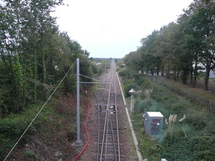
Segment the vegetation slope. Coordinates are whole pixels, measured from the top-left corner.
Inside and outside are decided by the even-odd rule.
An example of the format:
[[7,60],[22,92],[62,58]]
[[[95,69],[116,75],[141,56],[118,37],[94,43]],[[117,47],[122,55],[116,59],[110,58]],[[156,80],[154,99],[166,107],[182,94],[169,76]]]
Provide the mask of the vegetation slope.
[[[209,92],[202,89],[195,89],[172,80],[169,80],[160,76],[150,76],[130,74],[133,76],[128,78],[126,74],[127,69],[119,69],[119,75],[121,76],[124,83],[124,89],[127,96],[130,96],[128,92],[132,87],[138,92],[135,96],[135,111],[132,116],[134,127],[138,138],[139,146],[142,156],[150,161],[156,161],[165,158],[169,161],[173,160],[176,161],[187,160],[192,161],[200,160],[211,161],[215,159],[214,151],[213,148],[215,144],[214,117],[215,119],[214,112],[210,107],[205,104],[205,102],[209,102],[213,103],[215,96]],[[143,114],[148,111],[160,111],[164,116],[164,126],[162,131],[155,137],[149,137],[144,130]],[[198,92],[202,90],[202,94]],[[197,97],[199,98],[192,99],[192,98]],[[153,92],[148,92],[149,90]]]

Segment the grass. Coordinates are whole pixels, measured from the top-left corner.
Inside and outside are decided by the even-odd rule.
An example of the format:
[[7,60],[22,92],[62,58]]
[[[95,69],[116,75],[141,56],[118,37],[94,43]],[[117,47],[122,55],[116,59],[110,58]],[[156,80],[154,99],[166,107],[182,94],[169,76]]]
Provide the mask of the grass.
[[[136,102],[135,107],[137,112],[132,115],[133,123],[136,134],[138,138],[139,146],[143,158],[148,158],[149,161],[160,160],[161,158],[165,158],[169,161],[170,160],[178,161],[185,160],[204,160],[211,161],[215,159],[212,146],[215,146],[215,139],[214,141],[215,133],[215,127],[213,121],[215,118],[208,108],[203,107],[194,103],[190,102],[188,95],[189,95],[189,88],[181,88],[185,92],[186,96],[180,95],[176,93],[172,89],[181,87],[178,83],[174,84],[159,85],[159,84],[152,81],[146,80],[146,84],[142,83],[138,88],[143,91],[146,89],[153,89],[150,100],[146,101],[145,100],[144,94],[136,95]],[[143,123],[142,116],[145,110],[150,111],[160,111],[168,121],[170,114],[178,115],[172,124],[164,125],[162,132],[155,138],[153,140],[146,135],[143,130]],[[183,119],[184,113],[186,117],[184,121],[178,122],[182,117]],[[200,96],[209,99],[203,95]],[[167,86],[171,86],[171,89]]]
[[214,94],[213,94],[208,91],[206,91],[200,88],[195,88],[191,87],[188,85],[181,84],[180,82],[177,82],[167,79],[165,81],[168,85],[168,86],[178,90],[180,89],[182,91],[190,94],[194,94],[199,96],[203,96],[205,98],[214,100],[215,97]]

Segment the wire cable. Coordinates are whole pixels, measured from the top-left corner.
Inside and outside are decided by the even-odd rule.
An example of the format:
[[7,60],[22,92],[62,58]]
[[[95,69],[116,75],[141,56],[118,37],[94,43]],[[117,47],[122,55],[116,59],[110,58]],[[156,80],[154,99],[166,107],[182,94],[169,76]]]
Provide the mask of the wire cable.
[[7,161],[6,160],[12,152],[22,138],[28,130],[38,116],[49,101],[60,85],[69,73],[73,67],[76,63],[77,62],[76,60],[64,76],[56,87],[47,100],[35,116],[25,130],[15,144],[9,152],[3,161]]
[[89,79],[93,79],[92,80],[101,82],[101,80],[93,78],[80,74],[79,75],[81,76]]

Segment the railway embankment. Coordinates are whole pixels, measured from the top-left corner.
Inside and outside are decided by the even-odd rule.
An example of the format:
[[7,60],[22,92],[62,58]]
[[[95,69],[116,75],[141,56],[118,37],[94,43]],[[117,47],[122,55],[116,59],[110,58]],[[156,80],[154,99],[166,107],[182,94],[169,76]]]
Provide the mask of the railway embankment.
[[[200,88],[192,88],[187,85],[182,85],[181,83],[170,80],[163,79],[162,77],[136,77],[136,79],[128,80],[124,79],[124,90],[126,91],[133,88],[138,91],[135,97],[135,112],[131,116],[132,121],[135,132],[136,133],[139,145],[138,145],[143,158],[147,158],[149,160],[160,160],[164,158],[168,160],[207,160],[211,161],[215,159],[215,156],[212,149],[215,144],[215,134],[213,121],[215,117],[213,113],[213,105],[214,95],[210,92]],[[150,137],[144,132],[143,115],[145,111],[160,111],[164,116],[164,125],[162,131],[155,137]],[[147,92],[150,88],[151,93]],[[207,100],[209,103],[205,104]],[[195,97],[195,99],[191,99]]]
[[[71,94],[64,95],[60,92],[56,94],[46,106],[38,117],[34,122],[9,156],[7,160],[15,160],[13,161],[26,160],[30,161],[37,160],[73,160],[79,153],[78,148],[71,145],[76,141],[77,132],[76,134],[76,97],[75,92]],[[15,144],[18,139],[26,128],[32,119],[41,107],[41,103],[39,103],[33,107],[35,108],[27,109],[21,114],[15,114],[11,115],[6,118],[1,119],[0,126],[0,160],[4,160],[4,159],[10,150]],[[85,92],[86,90],[90,91],[89,87],[81,90],[81,96],[82,118],[83,123],[86,116],[88,98]],[[81,133],[82,139],[86,137],[82,125],[81,129],[82,131]]]

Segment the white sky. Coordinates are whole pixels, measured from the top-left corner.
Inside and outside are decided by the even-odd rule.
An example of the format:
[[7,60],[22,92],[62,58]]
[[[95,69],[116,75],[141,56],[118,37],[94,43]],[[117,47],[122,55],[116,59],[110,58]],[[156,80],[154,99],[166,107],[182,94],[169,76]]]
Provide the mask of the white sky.
[[76,40],[80,45],[90,53],[90,57],[107,58],[121,58],[132,51],[136,51],[138,46],[141,46],[140,40],[146,36],[151,34],[153,30],[159,30],[162,26],[167,25],[172,21],[176,21],[179,15],[183,13],[183,9],[186,9],[194,0],[64,0],[65,5],[63,6],[57,7],[56,11],[53,15],[59,18],[57,22],[61,31],[66,31],[72,39]]

